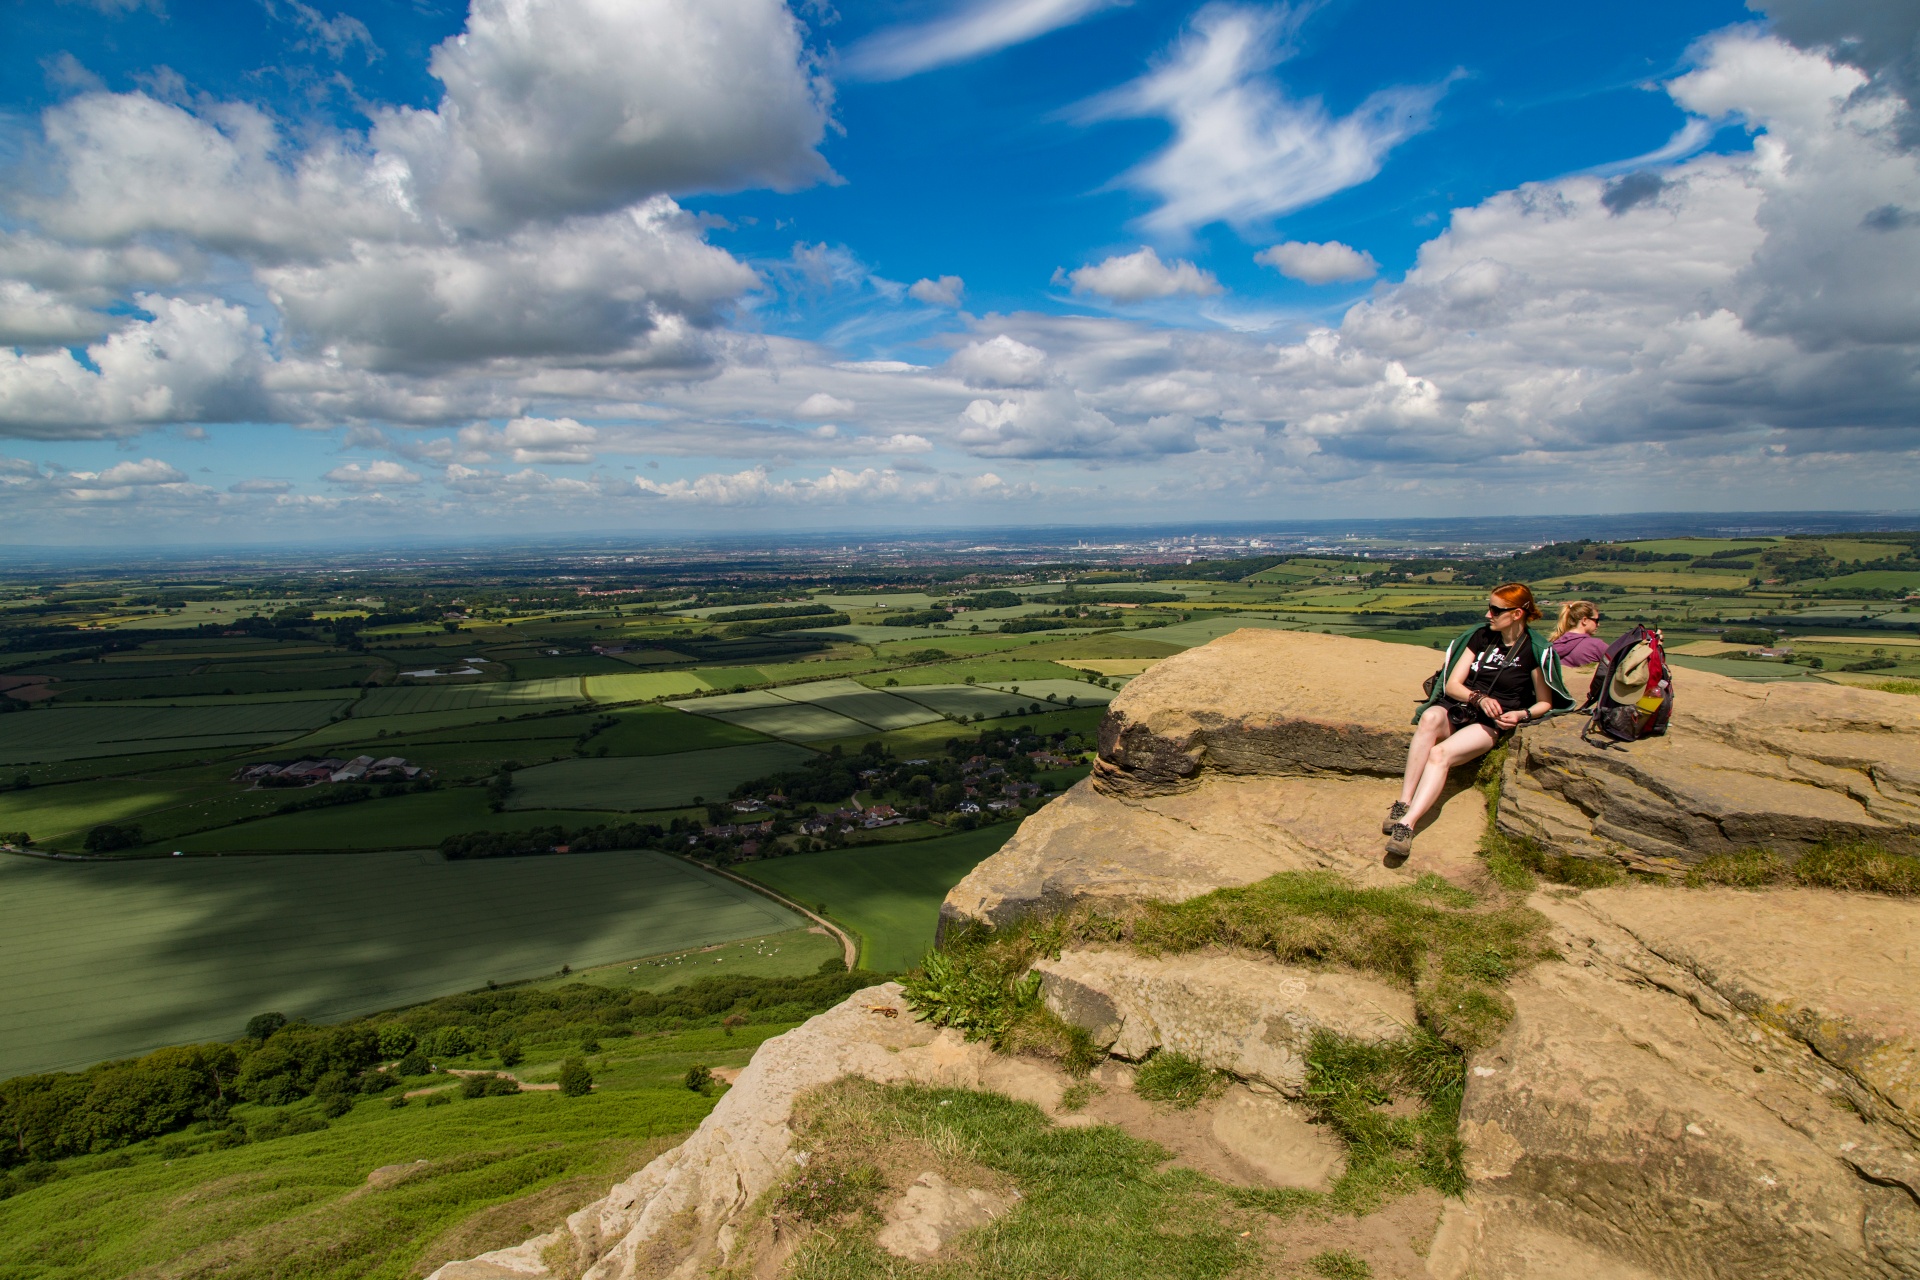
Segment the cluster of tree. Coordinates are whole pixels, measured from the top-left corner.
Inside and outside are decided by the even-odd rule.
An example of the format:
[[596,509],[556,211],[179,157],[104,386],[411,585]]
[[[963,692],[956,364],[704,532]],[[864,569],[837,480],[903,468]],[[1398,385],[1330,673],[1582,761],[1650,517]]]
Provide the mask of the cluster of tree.
[[804,616],[774,617],[765,620],[731,623],[724,628],[723,634],[727,636],[755,636],[781,632],[847,625],[851,620],[848,614],[828,610]]
[[1142,572],[1149,580],[1239,581],[1288,562],[1291,557],[1284,555],[1196,560],[1186,564],[1171,564],[1150,566]]
[[[835,958],[814,974],[787,978],[709,976],[664,993],[628,992],[587,985],[488,989],[333,1026],[317,1026],[269,1012],[251,1019],[241,1039],[176,1047],[75,1072],[34,1073],[0,1082],[0,1170],[122,1147],[194,1125],[231,1126],[231,1107],[243,1102],[278,1107],[315,1097],[324,1116],[344,1115],[358,1097],[390,1091],[401,1079],[430,1072],[435,1057],[491,1050],[509,1067],[519,1060],[519,1042],[536,1038],[596,1044],[599,1039],[684,1027],[798,1021],[830,1007],[882,975],[847,969]],[[562,1092],[577,1095],[592,1088],[577,1057],[562,1075]],[[481,1079],[467,1096],[519,1090],[510,1078]],[[321,1125],[266,1121],[254,1125],[254,1137]]]
[[144,830],[137,824],[117,824],[107,823],[97,825],[90,830],[84,840],[83,846],[86,851],[92,853],[112,852],[145,844]]
[[889,615],[881,620],[881,625],[892,627],[917,627],[951,621],[954,615],[948,609],[935,608]]
[[438,847],[443,857],[452,860],[545,855],[561,847],[573,852],[643,849],[685,851],[687,834],[699,831],[698,825],[684,818],[676,818],[666,827],[653,823],[600,824],[572,829],[556,825],[512,831],[475,831],[445,837]]
[[707,620],[714,623],[729,623],[793,617],[818,617],[836,612],[830,606],[818,603],[806,603],[737,609],[708,615]]
[[1065,629],[1074,625],[1073,621],[1058,617],[1024,617],[1005,620],[998,629],[1004,634],[1015,634]]
[[954,599],[951,603],[959,607],[970,609],[988,609],[1017,607],[1026,602],[1019,593],[1003,590],[988,590]]
[[[1425,614],[1395,617],[1390,629],[1407,630],[1417,630],[1432,627],[1468,627],[1487,620],[1483,610],[1452,610]],[[1361,616],[1379,616],[1364,611]]]

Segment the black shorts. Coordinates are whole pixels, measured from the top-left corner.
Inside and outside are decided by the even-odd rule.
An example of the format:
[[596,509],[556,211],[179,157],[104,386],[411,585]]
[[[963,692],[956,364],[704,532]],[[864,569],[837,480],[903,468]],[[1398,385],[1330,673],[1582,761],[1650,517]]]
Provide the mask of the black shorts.
[[1487,728],[1497,743],[1512,731],[1487,716],[1477,703],[1462,703],[1446,697],[1443,702],[1447,709],[1451,727],[1456,732],[1476,724]]

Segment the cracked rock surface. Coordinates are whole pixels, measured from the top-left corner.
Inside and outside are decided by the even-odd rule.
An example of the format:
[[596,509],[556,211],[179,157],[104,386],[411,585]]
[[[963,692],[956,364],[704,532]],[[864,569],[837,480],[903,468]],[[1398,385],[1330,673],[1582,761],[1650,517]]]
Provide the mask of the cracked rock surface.
[[1541,1259],[1596,1257],[1630,1275],[1766,1278],[1911,1277],[1920,1275],[1920,1144],[1912,1095],[1914,991],[1920,988],[1920,904],[1819,891],[1693,891],[1642,886],[1571,897],[1536,895],[1566,962],[1539,965],[1510,988],[1517,1014],[1501,1039],[1472,1063],[1460,1126],[1473,1190],[1443,1229],[1431,1261],[1437,1277],[1516,1277],[1551,1273]]
[[1826,840],[1868,840],[1898,852],[1920,853],[1920,699],[1873,690],[1821,684],[1749,683],[1682,669],[1669,733],[1664,736],[1606,750],[1580,741],[1581,717],[1565,716],[1517,733],[1506,763],[1499,820],[1503,830],[1576,855],[1617,859],[1637,869],[1674,874],[1710,855],[1760,847],[1793,859]]

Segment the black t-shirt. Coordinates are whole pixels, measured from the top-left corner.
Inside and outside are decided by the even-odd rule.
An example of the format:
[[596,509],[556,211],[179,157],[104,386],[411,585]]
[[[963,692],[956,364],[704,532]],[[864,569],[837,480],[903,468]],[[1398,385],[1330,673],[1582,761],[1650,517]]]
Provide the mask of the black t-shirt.
[[1482,626],[1467,640],[1467,649],[1475,656],[1464,683],[1475,697],[1490,695],[1507,711],[1522,710],[1537,701],[1531,674],[1539,665],[1530,637],[1523,633],[1518,644],[1510,649],[1493,628]]

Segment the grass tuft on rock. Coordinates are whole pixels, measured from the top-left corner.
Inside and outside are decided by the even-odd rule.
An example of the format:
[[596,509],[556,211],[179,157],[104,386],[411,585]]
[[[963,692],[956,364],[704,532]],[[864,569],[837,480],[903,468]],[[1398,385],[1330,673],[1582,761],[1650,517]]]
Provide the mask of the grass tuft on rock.
[[1134,1082],[1134,1092],[1145,1100],[1163,1103],[1179,1109],[1190,1109],[1225,1088],[1229,1078],[1223,1073],[1215,1071],[1188,1055],[1174,1051],[1162,1050],[1153,1054],[1137,1071]]
[[1687,884],[1696,887],[1712,885],[1746,888],[1758,888],[1786,884],[1903,896],[1920,895],[1920,858],[1892,852],[1869,842],[1835,842],[1819,845],[1792,863],[1766,850],[1754,849],[1710,856],[1688,872]]
[[1483,757],[1473,783],[1486,794],[1487,820],[1480,850],[1492,878],[1507,892],[1526,893],[1535,888],[1539,879],[1579,888],[1599,888],[1619,883],[1626,878],[1626,871],[1612,862],[1553,852],[1533,840],[1501,832],[1497,822],[1504,766],[1510,746],[1500,746]]
[[1423,1184],[1450,1195],[1463,1194],[1467,1186],[1457,1128],[1465,1080],[1465,1059],[1429,1032],[1418,1029],[1403,1041],[1371,1044],[1319,1032],[1307,1053],[1307,1100],[1317,1119],[1330,1126],[1348,1146],[1348,1168],[1331,1194],[1332,1206],[1344,1212],[1368,1213],[1388,1197],[1410,1191]]
[[[1301,1207],[1289,1198],[1267,1206],[1191,1170],[1163,1167],[1171,1153],[1109,1125],[1058,1128],[1038,1108],[996,1094],[910,1085],[885,1086],[849,1077],[801,1097],[793,1111],[797,1149],[807,1152],[807,1164],[768,1197],[769,1223],[752,1237],[754,1250],[772,1250],[798,1228],[799,1242],[784,1273],[796,1280],[850,1280],[920,1274],[874,1244],[883,1197],[898,1196],[923,1172],[936,1171],[954,1184],[1020,1194],[1012,1209],[953,1243],[930,1274],[991,1276],[1008,1280],[1133,1280],[1146,1275],[1203,1280],[1248,1274],[1260,1261],[1262,1245],[1239,1234],[1259,1224],[1264,1213],[1289,1213]],[[813,1218],[786,1208],[806,1203]]]

